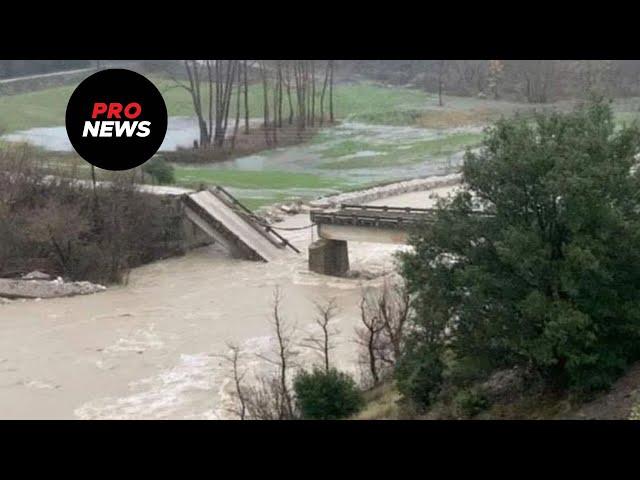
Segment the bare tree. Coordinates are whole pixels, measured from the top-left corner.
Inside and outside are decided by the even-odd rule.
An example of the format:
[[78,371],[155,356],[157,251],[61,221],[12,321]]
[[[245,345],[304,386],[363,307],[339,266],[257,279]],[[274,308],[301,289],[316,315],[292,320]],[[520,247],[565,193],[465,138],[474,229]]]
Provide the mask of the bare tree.
[[310,63],[311,67],[311,88],[310,92],[311,100],[310,119],[310,123],[312,127],[315,125],[315,112],[316,90],[316,82],[315,65],[315,61],[311,59]]
[[523,60],[513,62],[516,70],[521,75],[525,98],[530,103],[546,103],[552,95],[552,90],[556,83],[556,62],[553,60]]
[[408,290],[404,284],[390,286],[388,282],[385,282],[383,289],[375,299],[377,310],[382,321],[383,329],[379,351],[380,359],[389,365],[393,367],[400,357],[404,344],[405,332],[405,328],[411,306],[410,297]]
[[233,408],[232,413],[236,414],[241,420],[245,420],[247,416],[247,389],[242,383],[246,375],[246,369],[241,371],[239,365],[242,354],[240,347],[237,345],[232,343],[228,343],[227,346],[229,350],[228,354],[222,355],[222,359],[230,365],[232,371],[234,386],[234,395],[239,406]]
[[288,124],[291,125],[293,124],[294,112],[292,99],[291,92],[291,67],[290,62],[287,63],[286,78],[286,85],[289,108]]
[[445,60],[439,60],[438,65],[438,103],[441,107],[444,105],[443,100],[443,95],[444,81],[446,73],[447,61]]
[[[267,395],[270,391],[274,409],[279,409],[279,419],[291,419],[295,417],[295,413],[292,396],[289,386],[289,370],[292,368],[294,359],[298,353],[294,346],[293,339],[294,329],[286,324],[281,315],[281,306],[282,296],[279,288],[275,288],[273,296],[272,324],[277,342],[275,350],[272,356],[268,355],[258,355],[258,357],[277,367],[278,373],[274,379],[263,379],[262,383],[262,387],[259,392],[261,396]],[[254,394],[259,393],[254,390]]]
[[498,100],[500,97],[500,87],[502,82],[504,71],[504,62],[500,60],[490,60],[489,63],[488,69],[489,85],[488,85],[495,100]]
[[235,143],[239,129],[240,119],[240,100],[242,92],[241,75],[241,70],[239,67],[237,70],[237,80],[236,103],[236,114],[234,127],[231,144],[232,151],[235,147]]
[[320,125],[322,126],[324,122],[324,106],[325,96],[327,88],[329,76],[330,64],[331,61],[328,61],[325,69],[325,73],[323,85],[321,92],[320,101]]
[[[200,135],[200,147],[208,145],[210,137],[209,129],[202,110],[201,93],[201,86],[200,67],[198,62],[194,60],[185,60],[184,63],[189,83],[189,86],[185,86],[182,82],[177,83],[190,93],[199,127]],[[207,61],[208,69],[210,67]]]
[[333,337],[340,332],[331,326],[331,322],[335,317],[337,310],[336,300],[333,298],[324,303],[315,303],[316,311],[315,324],[320,328],[320,335],[311,334],[303,340],[303,345],[319,353],[322,359],[325,371],[330,370],[330,352],[335,348]]
[[378,384],[384,376],[390,372],[400,357],[404,344],[406,326],[411,306],[409,293],[403,284],[391,287],[387,281],[380,292],[363,292],[360,303],[361,319],[361,326],[356,329],[356,342],[362,348],[361,357],[361,362],[366,365],[373,385]]
[[249,133],[249,113],[248,90],[248,61],[244,60],[243,64],[244,64],[243,72],[244,88],[244,96],[245,118],[245,134]]
[[330,119],[330,123],[334,123],[334,97],[333,93],[334,81],[334,60],[330,60],[329,63],[330,76],[329,79],[330,84],[329,89],[329,103]]
[[368,307],[366,295],[367,294],[363,293],[360,304],[361,320],[362,327],[356,329],[356,342],[365,349],[363,361],[368,365],[368,369],[373,385],[380,384],[379,363],[378,352],[380,335],[384,328],[382,320],[376,312],[372,312]]
[[272,144],[270,132],[270,120],[269,109],[268,90],[267,69],[264,61],[259,61],[260,68],[260,72],[262,80],[263,88],[263,127],[265,135],[265,141],[268,146]]
[[277,377],[262,376],[258,380],[256,384],[243,390],[246,401],[246,418],[254,420],[283,420],[294,418],[288,414],[287,402]]

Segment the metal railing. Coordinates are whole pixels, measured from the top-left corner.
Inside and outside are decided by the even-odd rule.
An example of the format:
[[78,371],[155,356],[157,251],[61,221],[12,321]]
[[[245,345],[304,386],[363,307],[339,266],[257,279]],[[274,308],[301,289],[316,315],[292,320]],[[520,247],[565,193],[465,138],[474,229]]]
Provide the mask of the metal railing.
[[[238,200],[229,192],[224,188],[220,186],[216,186],[212,189],[214,193],[221,193],[232,206],[238,208],[243,213],[249,217],[254,228],[261,233],[266,233],[275,236],[283,247],[289,247],[297,253],[301,252],[285,238],[272,228],[271,227],[260,222],[254,213],[247,207]],[[255,226],[258,225],[265,230],[261,230]],[[267,235],[268,240],[271,240]]]

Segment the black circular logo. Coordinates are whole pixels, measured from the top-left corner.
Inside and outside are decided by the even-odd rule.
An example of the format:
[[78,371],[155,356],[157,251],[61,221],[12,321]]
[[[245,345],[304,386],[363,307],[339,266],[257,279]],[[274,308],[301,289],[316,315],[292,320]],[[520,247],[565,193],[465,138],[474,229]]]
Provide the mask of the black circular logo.
[[66,128],[69,139],[77,153],[84,159],[98,168],[115,171],[131,169],[141,165],[151,158],[161,146],[167,130],[167,110],[163,97],[150,80],[135,72],[124,69],[108,69],[96,73],[87,78],[79,85],[71,96],[66,111]]

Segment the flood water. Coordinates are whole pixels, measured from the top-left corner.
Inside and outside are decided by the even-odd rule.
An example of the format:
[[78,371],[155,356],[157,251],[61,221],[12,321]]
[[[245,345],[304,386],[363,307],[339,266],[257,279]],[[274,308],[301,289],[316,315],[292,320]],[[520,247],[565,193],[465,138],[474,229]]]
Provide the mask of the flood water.
[[[68,138],[66,130],[64,126],[58,126],[54,127],[40,127],[8,134],[3,136],[4,140],[15,142],[26,142],[50,151],[63,152],[72,152],[73,148]],[[199,138],[197,122],[195,118],[189,117],[169,117],[166,137],[161,146],[159,151],[174,151],[179,147],[187,148],[193,146],[193,141]]]
[[[334,358],[338,366],[357,375],[354,329],[359,320],[358,304],[362,289],[380,287],[385,273],[393,269],[393,252],[406,247],[352,242],[349,246],[352,269],[375,276],[372,280],[344,279],[323,276],[308,272],[306,250],[316,234],[311,230],[299,230],[285,234],[303,253],[272,263],[259,263],[233,259],[214,246],[193,251],[183,257],[154,263],[134,270],[127,286],[114,287],[94,295],[36,301],[14,301],[0,307],[0,418],[72,418],[89,419],[128,418],[145,419],[234,418],[229,409],[232,403],[229,369],[220,356],[228,352],[227,341],[237,342],[243,350],[242,366],[255,372],[266,367],[256,354],[268,354],[274,342],[269,321],[274,287],[279,287],[282,293],[282,313],[288,325],[296,325],[295,338],[302,339],[312,330],[314,302],[334,297],[340,308],[334,324],[339,331]],[[432,202],[427,191],[384,200],[388,204],[425,206]],[[302,226],[309,224],[309,215],[301,214],[287,218],[281,226]],[[301,349],[300,362],[308,366],[316,359],[311,351]],[[434,193],[446,195],[451,189],[441,188]]]

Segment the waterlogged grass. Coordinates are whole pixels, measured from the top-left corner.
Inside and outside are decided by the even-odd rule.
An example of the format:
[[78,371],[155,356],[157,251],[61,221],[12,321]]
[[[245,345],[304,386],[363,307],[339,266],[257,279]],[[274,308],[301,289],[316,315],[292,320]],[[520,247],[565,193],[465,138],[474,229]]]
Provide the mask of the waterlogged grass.
[[176,181],[179,185],[196,186],[200,183],[211,184],[217,184],[234,188],[251,189],[292,189],[296,188],[305,189],[336,189],[349,185],[346,181],[334,178],[310,174],[273,170],[255,171],[233,170],[222,170],[206,168],[175,166]]
[[384,151],[388,149],[389,145],[375,145],[369,142],[354,140],[345,140],[331,146],[321,151],[321,156],[324,158],[336,158],[351,155],[356,155],[360,152],[373,151],[371,150],[380,151]]
[[377,145],[373,146],[359,142],[347,141],[340,143],[323,153],[327,156],[344,156],[348,158],[340,158],[322,163],[319,168],[327,170],[338,170],[372,168],[378,168],[423,162],[430,157],[439,157],[454,153],[479,144],[483,135],[479,133],[460,133],[441,138],[419,142],[408,145]]
[[336,87],[334,100],[337,116],[340,118],[369,123],[391,125],[412,125],[425,107],[434,102],[434,96],[425,92],[413,89],[384,87],[366,83],[361,84],[341,85]]

